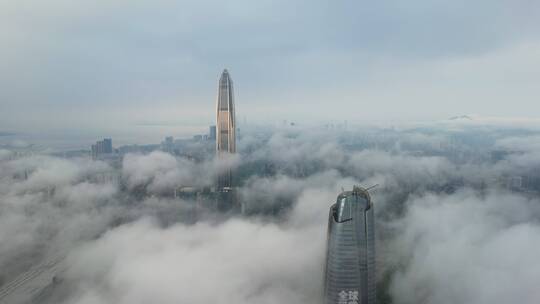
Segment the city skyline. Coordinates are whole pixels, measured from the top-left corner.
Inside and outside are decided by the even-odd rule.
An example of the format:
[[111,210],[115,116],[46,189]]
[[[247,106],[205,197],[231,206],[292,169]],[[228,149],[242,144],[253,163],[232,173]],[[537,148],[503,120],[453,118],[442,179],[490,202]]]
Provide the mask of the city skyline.
[[539,304],[540,200],[540,0],[370,1],[273,0],[265,1],[111,0],[0,0],[0,244],[0,304],[146,304],[150,303],[223,304],[478,304]]
[[[538,130],[497,127],[428,127],[409,129],[359,129],[353,126],[312,129],[288,126],[280,128],[242,128],[243,140],[239,141],[235,171],[237,196],[242,205],[222,204],[227,193],[216,191],[216,174],[221,166],[215,157],[215,142],[204,135],[181,141],[167,136],[161,144],[124,146],[116,146],[114,155],[92,160],[87,149],[85,154],[39,152],[24,146],[0,145],[0,175],[1,215],[3,250],[0,256],[0,300],[10,304],[17,299],[41,304],[76,303],[146,303],[150,302],[207,303],[221,300],[227,303],[317,303],[324,292],[325,278],[335,280],[326,286],[336,290],[330,300],[358,302],[370,293],[362,291],[369,273],[363,250],[340,241],[344,236],[369,247],[370,241],[364,230],[372,219],[377,230],[377,293],[379,303],[505,303],[506,298],[519,294],[525,304],[537,304],[536,278],[540,272],[533,253],[537,252],[540,184]],[[358,215],[369,205],[361,195],[357,200],[347,190],[335,200],[341,189],[380,184],[372,193],[376,217]],[[346,236],[342,225],[353,224],[359,229],[356,234]],[[344,264],[352,266],[342,279],[354,277],[352,281],[338,279]],[[360,207],[352,221],[347,215],[347,207]],[[329,208],[333,203],[340,222],[335,222]],[[504,288],[494,290],[487,280]],[[353,287],[339,287],[342,281]]]

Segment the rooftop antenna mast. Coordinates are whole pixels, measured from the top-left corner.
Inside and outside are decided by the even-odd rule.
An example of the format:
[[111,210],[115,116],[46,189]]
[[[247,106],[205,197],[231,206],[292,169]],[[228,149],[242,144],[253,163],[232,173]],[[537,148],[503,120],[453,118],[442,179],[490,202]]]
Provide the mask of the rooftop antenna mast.
[[368,191],[375,188],[379,186],[379,184],[374,184],[376,185],[373,185],[365,189],[367,191]]

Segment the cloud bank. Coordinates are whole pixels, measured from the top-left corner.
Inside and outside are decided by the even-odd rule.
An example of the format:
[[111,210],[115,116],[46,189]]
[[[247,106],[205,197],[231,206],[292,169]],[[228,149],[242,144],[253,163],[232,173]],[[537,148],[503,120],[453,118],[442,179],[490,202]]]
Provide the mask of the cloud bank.
[[[0,240],[3,244],[0,256],[3,283],[50,254],[65,253],[67,270],[60,274],[62,280],[42,302],[94,304],[103,303],[206,303],[213,300],[228,303],[317,303],[321,294],[328,210],[342,187],[349,189],[355,184],[381,184],[373,193],[376,214],[379,290],[379,303],[504,303],[516,299],[523,303],[537,303],[540,296],[535,287],[540,273],[535,261],[538,250],[540,202],[532,190],[516,190],[500,180],[518,174],[532,174],[521,170],[525,164],[513,158],[524,151],[530,154],[528,165],[537,165],[537,147],[526,143],[538,135],[521,135],[495,130],[487,131],[494,140],[479,148],[466,140],[482,130],[467,129],[463,131],[438,131],[431,135],[421,131],[356,130],[328,138],[329,130],[277,131],[264,138],[246,134],[246,140],[234,165],[241,182],[240,196],[252,209],[252,216],[215,216],[208,210],[195,222],[198,208],[195,200],[171,198],[170,188],[179,185],[210,185],[218,169],[213,159],[199,161],[176,157],[162,152],[126,155],[121,163],[111,164],[83,159],[64,159],[40,155],[20,157],[3,150],[0,162]],[[492,159],[489,151],[512,147],[503,159]],[[478,149],[464,160],[453,155]]]

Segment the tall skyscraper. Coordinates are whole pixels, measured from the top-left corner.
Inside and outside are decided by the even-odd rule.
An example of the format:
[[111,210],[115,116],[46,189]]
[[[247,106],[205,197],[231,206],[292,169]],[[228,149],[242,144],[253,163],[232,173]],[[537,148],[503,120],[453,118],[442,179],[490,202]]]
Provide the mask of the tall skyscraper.
[[100,156],[106,154],[112,154],[113,152],[112,143],[112,139],[108,138],[105,138],[105,139],[101,141],[97,141],[96,144],[92,145],[91,148],[91,153],[93,158],[96,159]]
[[216,138],[216,127],[217,126],[213,125],[209,127],[209,140],[215,140]]
[[104,153],[113,153],[112,143],[112,139],[110,138],[105,138],[103,141],[103,147]]
[[374,214],[373,207],[369,193],[365,189],[355,186],[352,191],[344,191],[337,197],[337,201],[330,209],[327,240],[327,253],[324,286],[324,304],[374,304],[376,299],[375,253]]
[[[236,136],[235,132],[236,128],[233,86],[232,80],[227,70],[225,68],[219,80],[217,100],[216,133],[217,133],[216,146],[217,157],[222,160],[226,157],[227,154],[234,154],[236,151]],[[218,175],[218,189],[230,189],[233,185],[231,169],[225,171]]]

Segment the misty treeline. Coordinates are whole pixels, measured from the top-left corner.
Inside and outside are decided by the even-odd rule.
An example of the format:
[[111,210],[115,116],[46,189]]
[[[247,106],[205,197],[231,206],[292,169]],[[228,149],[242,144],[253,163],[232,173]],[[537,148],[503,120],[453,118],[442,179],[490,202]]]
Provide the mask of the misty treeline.
[[[371,191],[375,206],[377,237],[377,260],[380,303],[539,303],[540,265],[536,262],[540,249],[540,143],[540,133],[536,131],[474,126],[464,127],[437,126],[409,129],[314,129],[245,130],[239,145],[240,153],[221,163],[209,155],[196,161],[159,151],[143,154],[127,154],[118,163],[80,158],[62,158],[44,154],[24,153],[8,147],[0,152],[0,285],[52,255],[65,255],[68,267],[61,275],[63,281],[47,299],[51,303],[269,303],[318,303],[321,293],[328,210],[341,190],[358,184],[366,187],[379,184]],[[222,214],[207,209],[194,213],[195,199],[172,196],[176,187],[208,188],[213,185],[216,175],[226,167],[233,167],[240,200],[250,209],[250,215]]]

